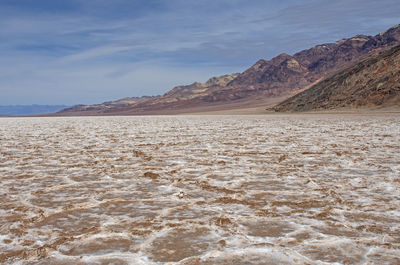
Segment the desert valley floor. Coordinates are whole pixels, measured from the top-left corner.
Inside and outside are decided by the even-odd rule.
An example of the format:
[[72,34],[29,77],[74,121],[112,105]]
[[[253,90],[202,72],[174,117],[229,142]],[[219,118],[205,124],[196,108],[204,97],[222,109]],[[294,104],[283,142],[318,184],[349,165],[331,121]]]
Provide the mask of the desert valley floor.
[[0,263],[13,264],[368,264],[400,264],[400,114],[304,114],[299,115],[211,116],[87,117],[49,118],[0,118]]

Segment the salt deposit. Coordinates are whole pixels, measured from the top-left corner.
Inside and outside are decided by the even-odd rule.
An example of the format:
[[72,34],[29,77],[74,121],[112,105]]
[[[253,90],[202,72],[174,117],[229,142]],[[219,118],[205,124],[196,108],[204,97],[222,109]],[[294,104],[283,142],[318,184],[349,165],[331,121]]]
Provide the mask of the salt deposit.
[[0,118],[0,263],[15,264],[286,264],[400,264],[400,115],[326,115],[117,117],[39,118]]

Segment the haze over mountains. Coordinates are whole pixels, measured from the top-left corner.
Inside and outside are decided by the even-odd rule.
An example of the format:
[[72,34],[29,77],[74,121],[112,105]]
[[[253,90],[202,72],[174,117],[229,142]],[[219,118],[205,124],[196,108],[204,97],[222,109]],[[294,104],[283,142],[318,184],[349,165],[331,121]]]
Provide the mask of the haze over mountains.
[[37,105],[33,104],[35,105],[1,105],[0,108],[0,116],[5,116],[24,115],[39,114],[52,113],[66,108],[69,106],[63,105]]
[[[60,111],[57,115],[111,115],[188,113],[198,111],[252,107],[259,106],[270,106],[305,90],[322,81],[321,86],[327,82],[323,80],[337,72],[352,66],[366,58],[376,56],[386,50],[400,44],[400,24],[375,36],[358,35],[351,38],[340,40],[336,42],[316,46],[310,49],[301,51],[293,55],[281,54],[269,61],[260,60],[247,70],[242,73],[213,77],[205,83],[195,83],[185,86],[178,86],[161,96],[133,98],[127,98],[95,105],[80,105]],[[398,60],[393,60],[394,64],[389,73],[396,75],[394,69],[399,69]],[[364,75],[368,76],[369,67],[359,66],[363,69]],[[381,72],[382,77],[387,74]],[[381,82],[379,86],[386,86]],[[392,93],[399,93],[396,89]],[[353,72],[349,71],[347,77]],[[382,103],[380,107],[386,107]],[[278,108],[274,110],[285,110]]]

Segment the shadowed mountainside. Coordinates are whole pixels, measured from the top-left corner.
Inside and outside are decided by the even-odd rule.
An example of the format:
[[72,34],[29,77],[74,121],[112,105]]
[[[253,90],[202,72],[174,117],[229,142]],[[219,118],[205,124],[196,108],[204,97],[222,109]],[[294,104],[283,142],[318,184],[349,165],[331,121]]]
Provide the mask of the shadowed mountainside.
[[344,109],[359,109],[365,108],[370,109],[400,107],[400,45],[381,54],[363,61],[328,78],[307,90],[288,99],[271,109],[278,112],[285,111],[310,111],[321,110]]
[[260,60],[243,73],[213,77],[203,84],[197,82],[190,85],[176,87],[162,96],[134,98],[130,98],[93,105],[80,105],[60,111],[57,115],[112,115],[184,113],[214,109],[245,108],[263,105],[267,106],[290,97],[309,88],[318,82],[340,70],[350,66],[368,56],[372,56],[382,51],[400,43],[400,24],[375,36],[358,35],[354,37],[327,44],[319,45],[292,55],[282,54],[268,61]]

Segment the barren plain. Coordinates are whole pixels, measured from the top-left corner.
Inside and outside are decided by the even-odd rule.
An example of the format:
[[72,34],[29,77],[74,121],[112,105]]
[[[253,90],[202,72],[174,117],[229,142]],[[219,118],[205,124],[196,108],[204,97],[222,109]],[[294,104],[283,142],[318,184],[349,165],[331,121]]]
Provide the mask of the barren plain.
[[0,263],[11,264],[400,264],[400,114],[299,114],[295,115],[222,116],[73,117],[31,118],[0,118]]

